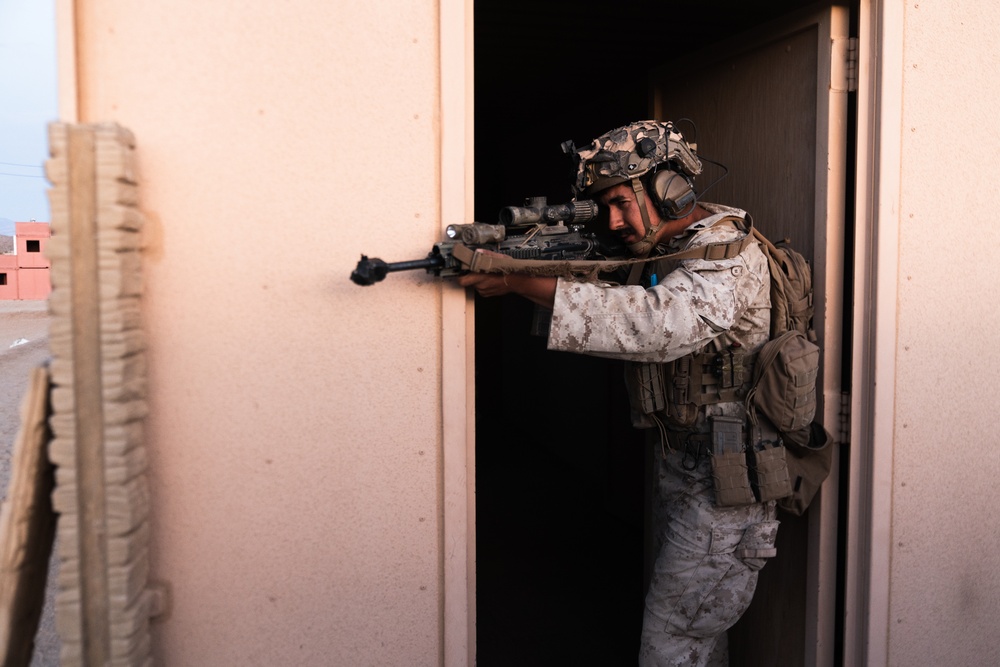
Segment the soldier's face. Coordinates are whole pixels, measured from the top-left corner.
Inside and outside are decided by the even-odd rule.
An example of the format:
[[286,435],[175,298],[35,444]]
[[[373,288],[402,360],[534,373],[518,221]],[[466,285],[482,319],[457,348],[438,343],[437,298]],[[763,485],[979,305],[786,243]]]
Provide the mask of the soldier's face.
[[[599,194],[597,198],[599,203],[607,208],[609,212],[609,229],[620,236],[627,245],[640,241],[645,235],[645,230],[638,202],[630,184],[622,183],[608,189]],[[661,219],[657,210],[652,205],[648,196],[643,196],[651,225],[655,227],[661,223]]]

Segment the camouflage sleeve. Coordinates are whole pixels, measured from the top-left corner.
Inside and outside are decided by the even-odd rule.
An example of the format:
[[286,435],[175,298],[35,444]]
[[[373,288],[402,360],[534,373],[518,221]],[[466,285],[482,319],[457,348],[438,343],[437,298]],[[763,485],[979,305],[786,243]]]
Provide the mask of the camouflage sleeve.
[[759,304],[762,290],[767,293],[769,279],[766,258],[755,244],[736,257],[721,261],[687,260],[661,280],[657,286],[648,289],[641,286],[608,286],[559,279],[548,341],[549,349],[643,362],[667,362],[698,350],[722,332],[746,327],[737,325],[752,304]]

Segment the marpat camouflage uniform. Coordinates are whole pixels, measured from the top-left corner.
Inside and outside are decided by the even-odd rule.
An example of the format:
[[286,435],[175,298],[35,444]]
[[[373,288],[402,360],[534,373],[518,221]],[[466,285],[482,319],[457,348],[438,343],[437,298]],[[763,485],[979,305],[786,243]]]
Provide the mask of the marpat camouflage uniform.
[[[773,554],[777,525],[774,501],[735,507],[716,507],[709,457],[672,449],[660,462],[653,518],[658,550],[646,603],[640,650],[640,666],[707,665],[717,641],[748,608],[757,582],[757,572]],[[753,352],[768,340],[770,304],[767,260],[755,243],[738,256],[727,260],[684,259],[653,286],[612,286],[559,279],[548,345],[552,349],[641,362],[667,362],[699,350],[716,338],[725,344],[736,343]],[[746,215],[742,210],[702,203],[714,216],[696,222],[670,244],[669,252],[710,243],[729,242],[743,235],[730,225],[711,225],[725,215]],[[745,416],[740,402],[706,405],[694,429],[706,434],[709,416]]]

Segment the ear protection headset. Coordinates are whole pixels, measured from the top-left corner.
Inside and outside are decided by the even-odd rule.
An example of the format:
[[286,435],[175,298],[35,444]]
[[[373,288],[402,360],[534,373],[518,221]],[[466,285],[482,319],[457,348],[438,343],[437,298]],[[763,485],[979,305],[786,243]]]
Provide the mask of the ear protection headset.
[[[651,175],[648,189],[662,217],[666,219],[676,219],[682,217],[689,212],[697,200],[697,196],[692,179],[684,173],[669,168],[658,170]],[[671,168],[673,165],[668,163]]]

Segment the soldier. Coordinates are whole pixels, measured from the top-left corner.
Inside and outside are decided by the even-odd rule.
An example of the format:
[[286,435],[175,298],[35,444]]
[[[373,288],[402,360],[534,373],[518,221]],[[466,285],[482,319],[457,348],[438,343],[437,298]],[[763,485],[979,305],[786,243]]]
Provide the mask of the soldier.
[[757,502],[749,487],[730,486],[718,463],[727,443],[762,442],[775,435],[748,423],[741,397],[747,385],[755,352],[768,340],[770,306],[768,265],[765,256],[748,235],[745,211],[699,201],[694,181],[702,166],[693,148],[671,122],[643,121],[612,130],[581,150],[566,144],[577,163],[574,196],[596,199],[608,215],[608,227],[624,241],[633,255],[652,260],[637,267],[624,285],[515,274],[469,273],[458,280],[487,298],[513,292],[552,310],[548,348],[625,360],[633,423],[647,430],[661,451],[653,515],[657,554],[646,599],[638,663],[642,666],[705,665],[725,654],[725,634],[749,606],[761,567],[775,554],[776,510],[774,501]]

